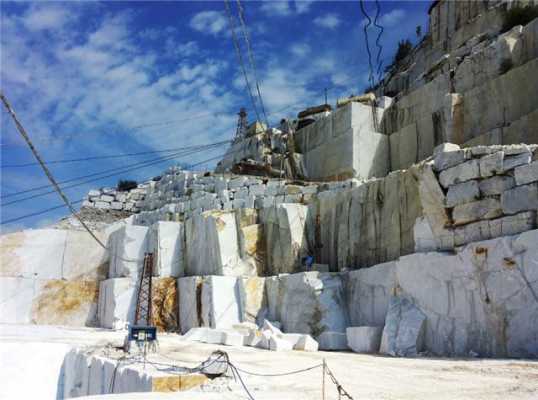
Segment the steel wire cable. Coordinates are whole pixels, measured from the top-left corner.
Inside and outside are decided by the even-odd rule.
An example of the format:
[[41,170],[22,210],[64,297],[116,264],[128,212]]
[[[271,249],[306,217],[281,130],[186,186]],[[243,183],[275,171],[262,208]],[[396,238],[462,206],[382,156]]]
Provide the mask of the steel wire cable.
[[[128,168],[155,161],[162,159],[164,157],[155,158],[134,163],[106,170],[105,170],[90,174],[67,179],[59,182],[61,184],[67,183],[95,176],[101,175],[109,172],[122,170]],[[44,185],[40,186],[13,193],[11,193],[0,196],[0,199],[8,198],[22,194],[32,192],[37,190],[44,189],[50,187],[50,185]],[[214,146],[216,147],[231,142],[230,140],[225,140],[227,141],[223,141],[210,144],[193,146],[184,149],[184,151],[197,150],[203,150],[206,148]]]
[[[68,189],[80,186],[89,183],[97,181],[121,174],[132,171],[141,169],[168,161],[172,160],[180,156],[184,156],[191,155],[200,151],[192,151],[185,153],[176,153],[156,160],[151,162],[146,162],[139,166],[119,170],[113,173],[95,178],[86,180],[71,185],[63,186],[62,185],[62,189]],[[3,206],[6,206],[18,203],[24,201],[54,193],[54,190],[49,191],[14,200],[0,204]],[[217,145],[210,148],[204,150],[209,150],[216,149]]]
[[232,40],[241,69],[244,76],[245,81],[248,93],[251,100],[252,106],[256,114],[257,120],[261,120],[256,106],[256,102],[254,97],[252,93],[252,89],[249,81],[247,72],[245,67],[243,58],[237,37],[235,31],[235,25],[229,2],[228,0],[224,0],[225,7],[229,21],[230,28]]
[[248,29],[247,29],[244,15],[244,11],[240,0],[237,0],[238,13],[240,22],[242,29],[243,34],[247,47],[247,51],[248,57],[254,76],[256,87],[257,92],[260,102],[261,109],[265,119],[266,125],[269,126],[269,122],[267,116],[260,88],[258,75],[254,57],[249,36]]
[[[79,158],[45,161],[46,165],[78,162],[91,161],[97,160],[119,158],[128,157],[151,154],[173,152],[190,148],[191,147],[181,147],[177,148],[157,150],[133,153],[111,154],[112,155],[95,156]],[[26,167],[30,166],[39,165],[36,161],[31,163],[15,164],[9,164],[0,166],[3,168],[13,168]]]

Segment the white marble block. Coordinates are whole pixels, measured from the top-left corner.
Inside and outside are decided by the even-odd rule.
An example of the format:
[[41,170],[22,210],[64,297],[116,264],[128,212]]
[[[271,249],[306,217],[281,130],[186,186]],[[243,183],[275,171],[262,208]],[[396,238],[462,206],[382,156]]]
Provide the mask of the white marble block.
[[179,277],[184,275],[184,258],[185,248],[183,223],[177,222],[159,221],[152,225],[149,234],[149,251],[154,252],[155,266],[154,275],[162,277]]
[[360,326],[362,327],[350,327],[346,328],[347,342],[349,348],[358,353],[378,353],[383,329],[382,327]]
[[149,252],[148,234],[149,228],[143,226],[129,225],[125,225],[114,232],[110,235],[109,243],[110,253],[110,265],[109,278],[130,277],[136,277],[143,267],[145,253]]
[[100,326],[105,328],[118,329],[124,328],[127,322],[133,322],[136,305],[136,282],[129,278],[113,278],[100,282],[98,314]]
[[203,322],[203,326],[208,326],[212,328],[230,328],[234,325],[242,322],[241,309],[241,301],[240,284],[238,278],[227,276],[209,276],[204,281],[202,285],[202,301],[201,318]]

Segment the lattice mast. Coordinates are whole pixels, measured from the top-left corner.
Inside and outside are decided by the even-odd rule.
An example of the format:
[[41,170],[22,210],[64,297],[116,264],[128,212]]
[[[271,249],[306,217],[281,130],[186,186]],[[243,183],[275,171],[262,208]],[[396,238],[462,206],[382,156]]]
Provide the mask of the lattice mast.
[[234,140],[239,140],[245,137],[247,132],[248,124],[247,113],[246,109],[243,107],[239,110],[238,116],[238,120],[236,132]]
[[135,316],[134,325],[138,325],[151,326],[153,322],[152,309],[152,287],[153,265],[154,260],[153,253],[145,253],[143,269],[140,276],[137,297]]

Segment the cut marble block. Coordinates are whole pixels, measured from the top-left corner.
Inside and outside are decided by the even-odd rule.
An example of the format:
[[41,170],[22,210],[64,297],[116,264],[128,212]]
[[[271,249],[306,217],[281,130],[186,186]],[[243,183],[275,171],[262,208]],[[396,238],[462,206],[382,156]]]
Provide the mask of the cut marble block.
[[202,285],[205,278],[198,276],[194,276],[190,277],[185,277],[177,279],[178,293],[178,308],[180,329],[183,334],[195,328],[203,325],[201,313],[202,295]]
[[346,328],[347,342],[349,348],[358,353],[377,353],[379,350],[383,328],[381,327],[361,326],[363,327],[350,327]]
[[273,351],[289,351],[293,349],[293,344],[288,341],[284,339],[279,338],[273,335],[269,340],[269,349]]
[[344,296],[343,283],[340,275],[328,273],[308,272],[279,276],[279,288],[277,292],[277,298],[268,299],[269,304],[277,304],[277,318],[282,324],[283,332],[310,334],[316,338],[325,331],[332,331],[344,333],[348,323],[348,318]]
[[133,323],[136,305],[136,282],[130,278],[113,278],[101,282],[99,293],[99,318],[100,326],[105,328],[120,329],[124,328],[127,323]]
[[[136,304],[137,287],[138,283],[130,278],[113,278],[101,282],[99,294],[99,323],[101,327],[116,329],[123,329],[127,323],[133,324],[134,320]],[[176,282],[174,278],[153,278],[152,287],[152,311],[153,319],[152,324],[156,326],[160,331],[178,331],[178,324],[177,304],[178,299],[176,287]]]
[[203,326],[208,326],[212,328],[230,328],[234,325],[242,322],[240,284],[237,278],[229,276],[208,276],[202,284],[201,311],[201,319],[203,322]]
[[40,280],[36,279],[0,277],[0,323],[17,323],[22,324],[35,323],[44,325],[49,324],[73,326],[94,326],[96,322],[98,287],[98,282],[92,281]]
[[177,222],[159,221],[151,226],[149,234],[149,245],[150,251],[154,253],[155,261],[155,266],[154,275],[164,277],[179,277],[184,275],[184,258],[185,248],[183,223]]
[[186,241],[187,245],[186,250],[186,275],[226,275],[239,276],[243,274],[243,270],[240,260],[238,237],[235,213],[232,211],[208,211],[199,215],[195,215],[186,221]]
[[126,225],[111,233],[109,241],[109,246],[111,250],[110,259],[110,269],[109,278],[130,277],[136,277],[143,266],[143,262],[145,253],[149,252],[148,234],[149,228],[142,226]]
[[273,274],[297,272],[302,269],[302,258],[310,254],[308,243],[312,243],[307,236],[313,234],[313,229],[309,229],[307,217],[308,210],[308,206],[300,204],[281,204],[264,210],[263,218],[265,223],[264,228],[265,232],[267,256],[267,264],[271,269],[270,273]]
[[328,331],[324,331],[321,335],[318,336],[319,350],[348,350],[347,341],[346,333]]
[[319,346],[318,342],[313,339],[310,335],[302,335],[300,339],[297,342],[294,347],[294,350],[309,351],[318,351]]
[[402,296],[393,296],[390,301],[379,350],[380,353],[396,356],[417,356],[419,352],[423,350],[424,334],[426,319],[426,315],[407,298]]
[[244,277],[239,278],[241,301],[241,317],[243,321],[254,323],[260,322],[265,317],[266,309],[265,286],[265,277]]
[[[108,256],[103,248],[86,232],[70,230],[50,229],[31,229],[0,236],[0,253],[2,257],[2,262],[0,266],[0,276],[4,276],[43,279],[64,279],[69,280],[102,279],[106,273],[104,269]],[[95,234],[105,243],[106,234],[99,232]]]

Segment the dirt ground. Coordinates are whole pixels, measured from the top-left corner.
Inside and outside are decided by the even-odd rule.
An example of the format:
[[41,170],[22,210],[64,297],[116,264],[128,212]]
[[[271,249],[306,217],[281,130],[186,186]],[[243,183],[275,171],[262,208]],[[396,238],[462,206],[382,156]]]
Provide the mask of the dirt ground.
[[[324,359],[343,388],[355,399],[470,399],[474,400],[511,399],[538,399],[538,360],[459,359],[421,358],[397,358],[341,352],[316,352],[312,353],[295,351],[275,352],[245,347],[218,346],[184,341],[177,335],[166,334],[160,336],[158,353],[149,355],[149,360],[181,366],[194,367],[204,360],[215,350],[219,349],[228,353],[231,362],[242,371],[241,376],[253,399],[260,400],[279,399],[322,399],[322,369],[318,368],[290,376],[258,376],[249,373],[269,375],[278,374],[319,365]],[[46,341],[98,347],[103,346],[107,343],[121,344],[124,333],[89,328],[29,327],[15,329],[4,325],[0,330],[0,340],[35,341]],[[207,400],[250,399],[241,385],[230,377],[217,379],[206,385],[193,391],[167,394],[149,393],[97,396],[91,399],[174,399]],[[326,377],[326,400],[339,399],[335,385]]]

